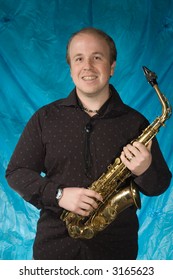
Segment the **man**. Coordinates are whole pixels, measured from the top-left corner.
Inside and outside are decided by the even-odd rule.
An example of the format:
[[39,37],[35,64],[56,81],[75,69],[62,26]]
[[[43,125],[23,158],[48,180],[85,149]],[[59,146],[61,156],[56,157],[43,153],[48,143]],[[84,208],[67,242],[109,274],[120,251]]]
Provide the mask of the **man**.
[[[16,147],[7,169],[6,176],[10,186],[15,190],[27,201],[41,209],[33,251],[34,259],[136,259],[138,250],[138,223],[135,207],[130,207],[123,212],[104,230],[91,239],[74,239],[69,236],[64,223],[59,217],[64,209],[86,217],[98,206],[98,201],[102,201],[101,195],[94,191],[87,188],[106,170],[108,165],[119,155],[122,161],[132,173],[134,179],[140,190],[147,195],[157,195],[165,191],[169,185],[171,177],[170,172],[160,150],[156,138],[147,147],[136,141],[132,145],[128,143],[137,138],[148,124],[147,120],[139,113],[123,103],[113,86],[109,84],[109,79],[114,73],[116,62],[116,49],[113,40],[105,33],[94,28],[85,28],[73,35],[67,46],[67,61],[70,65],[71,75],[76,87],[67,98],[56,101],[38,110],[28,123]],[[40,176],[41,172],[45,173],[44,177]]]

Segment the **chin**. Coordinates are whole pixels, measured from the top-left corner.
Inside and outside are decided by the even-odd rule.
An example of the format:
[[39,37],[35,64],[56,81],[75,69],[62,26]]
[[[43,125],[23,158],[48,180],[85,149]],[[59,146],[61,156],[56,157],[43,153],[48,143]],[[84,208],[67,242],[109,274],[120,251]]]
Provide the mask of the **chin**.
[[79,90],[78,93],[82,95],[88,96],[89,97],[95,95],[97,95],[98,94],[100,90],[96,89],[98,90],[94,89],[96,90],[92,89],[92,90],[87,89],[89,90],[85,89],[83,90]]

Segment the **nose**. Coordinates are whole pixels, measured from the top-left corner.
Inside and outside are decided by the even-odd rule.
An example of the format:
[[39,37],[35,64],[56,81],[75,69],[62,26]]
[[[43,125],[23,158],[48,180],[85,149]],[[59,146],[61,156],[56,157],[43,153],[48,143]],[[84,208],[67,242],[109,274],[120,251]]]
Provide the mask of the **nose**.
[[84,68],[84,70],[90,70],[92,67],[92,62],[91,58],[87,58],[85,61]]

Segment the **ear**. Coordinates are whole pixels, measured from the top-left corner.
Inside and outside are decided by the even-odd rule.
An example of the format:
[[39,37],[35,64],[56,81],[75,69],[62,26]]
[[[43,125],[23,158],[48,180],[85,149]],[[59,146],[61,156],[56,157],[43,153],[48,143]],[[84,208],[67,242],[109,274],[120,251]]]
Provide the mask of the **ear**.
[[116,61],[114,61],[111,66],[111,69],[110,76],[113,76],[116,64]]

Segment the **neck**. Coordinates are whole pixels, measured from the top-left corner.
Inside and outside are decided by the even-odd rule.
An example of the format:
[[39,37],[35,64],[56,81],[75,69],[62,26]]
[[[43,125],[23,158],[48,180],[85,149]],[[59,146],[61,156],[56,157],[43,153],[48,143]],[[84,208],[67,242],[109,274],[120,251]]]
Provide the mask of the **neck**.
[[101,94],[101,93],[97,95],[87,95],[77,94],[82,104],[83,108],[83,110],[91,116],[95,115],[106,101],[109,99],[110,95],[109,91],[106,92],[108,93]]

